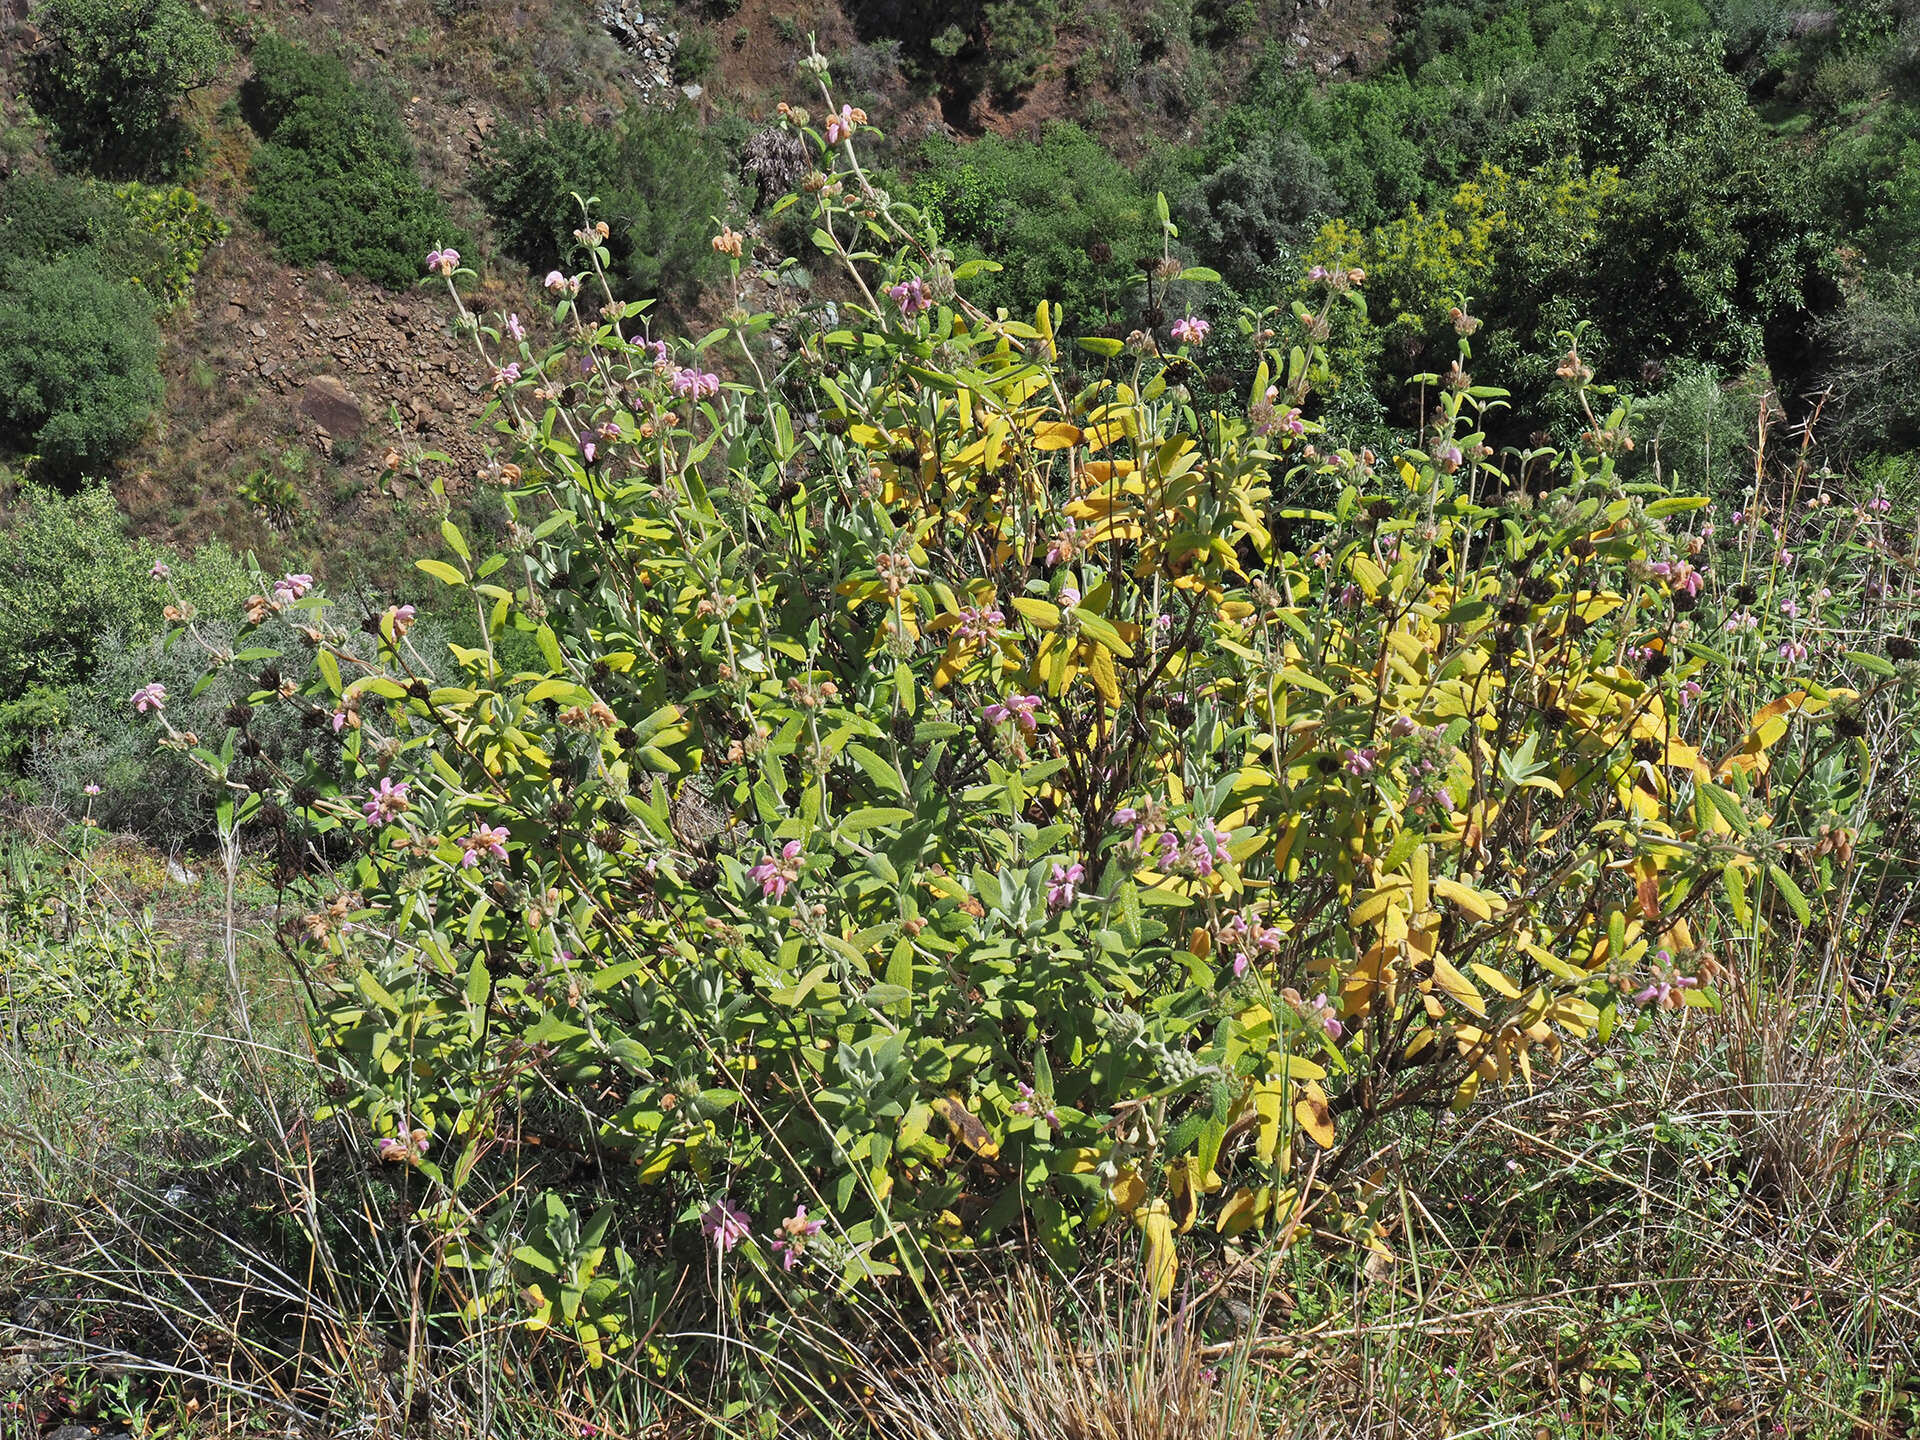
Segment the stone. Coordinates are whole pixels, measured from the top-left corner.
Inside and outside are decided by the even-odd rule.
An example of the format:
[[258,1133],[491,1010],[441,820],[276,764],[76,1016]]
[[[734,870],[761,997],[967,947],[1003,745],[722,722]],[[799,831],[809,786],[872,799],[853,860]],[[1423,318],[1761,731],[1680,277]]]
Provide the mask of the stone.
[[93,1440],[93,1432],[85,1426],[76,1424],[67,1424],[54,1429],[44,1440]]
[[366,423],[364,411],[358,399],[334,376],[322,375],[308,380],[302,390],[298,409],[330,436],[346,438],[357,434]]
[[268,335],[268,331],[264,324],[255,321],[249,328],[253,336],[258,339],[265,339]]

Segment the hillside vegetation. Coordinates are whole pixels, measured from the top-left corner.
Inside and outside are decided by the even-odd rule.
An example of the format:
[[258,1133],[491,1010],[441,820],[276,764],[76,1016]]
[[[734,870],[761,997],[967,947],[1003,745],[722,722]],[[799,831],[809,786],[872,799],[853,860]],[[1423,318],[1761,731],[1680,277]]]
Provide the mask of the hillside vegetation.
[[1920,540],[1920,10],[1886,4],[1069,0],[918,7],[853,0],[709,0],[661,12],[552,0],[239,7],[174,0],[39,0],[0,27],[0,1196],[0,1408],[22,1436],[1187,1436],[1920,1435],[1920,1061],[1913,920]]

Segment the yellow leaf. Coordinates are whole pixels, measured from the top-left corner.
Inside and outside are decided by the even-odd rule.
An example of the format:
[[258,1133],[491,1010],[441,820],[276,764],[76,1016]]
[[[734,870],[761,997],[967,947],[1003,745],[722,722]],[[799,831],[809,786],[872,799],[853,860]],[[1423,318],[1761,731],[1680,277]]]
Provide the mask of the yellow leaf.
[[1432,887],[1436,895],[1451,902],[1459,908],[1480,921],[1491,919],[1495,911],[1495,898],[1486,896],[1466,884],[1448,877],[1435,877],[1432,881]]
[[1395,878],[1365,896],[1350,912],[1350,923],[1356,927],[1372,922],[1383,916],[1396,899],[1406,899],[1410,889],[1410,882]]
[[1518,999],[1522,992],[1503,973],[1492,967],[1478,962],[1470,962],[1469,968],[1487,985],[1505,998]]
[[1178,1264],[1174,1238],[1174,1226],[1166,1201],[1156,1199],[1138,1211],[1135,1218],[1146,1239],[1146,1281],[1157,1298],[1166,1299],[1171,1294],[1177,1273]]
[[1129,1169],[1121,1173],[1114,1181],[1111,1192],[1115,1205],[1122,1213],[1132,1214],[1146,1198],[1146,1185],[1138,1174]]
[[1295,1119],[1309,1136],[1324,1149],[1331,1149],[1337,1141],[1326,1094],[1316,1082],[1309,1082],[1294,1108]]
[[1096,644],[1091,646],[1091,652],[1087,664],[1087,671],[1104,702],[1111,708],[1118,709],[1123,702],[1112,653],[1104,646]]
[[1216,1231],[1224,1237],[1231,1237],[1263,1223],[1271,1200],[1271,1188],[1264,1186],[1253,1188],[1242,1186],[1223,1205],[1216,1222]]
[[1477,1016],[1485,1017],[1486,1004],[1472,983],[1443,956],[1437,953],[1432,958],[1434,984]]

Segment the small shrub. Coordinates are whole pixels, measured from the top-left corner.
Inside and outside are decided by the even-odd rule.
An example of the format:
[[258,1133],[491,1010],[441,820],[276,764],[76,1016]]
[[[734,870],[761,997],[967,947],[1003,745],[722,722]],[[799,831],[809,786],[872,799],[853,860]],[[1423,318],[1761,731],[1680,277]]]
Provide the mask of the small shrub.
[[228,233],[228,225],[193,193],[180,187],[156,188],[132,182],[116,191],[133,235],[154,258],[154,264],[134,274],[162,310],[172,310],[187,302],[205,252]]
[[487,205],[508,252],[539,273],[572,264],[579,246],[574,236],[584,222],[580,199],[598,199],[592,214],[610,225],[609,262],[624,295],[689,300],[714,270],[710,217],[727,210],[719,154],[695,126],[678,114],[649,112],[628,117],[618,129],[589,126],[572,117],[560,117],[540,129],[502,132],[476,173],[475,188]]
[[47,44],[31,61],[29,91],[36,108],[47,118],[54,146],[64,163],[122,177],[141,175],[178,163],[186,146],[186,132],[174,112],[179,97],[210,82],[228,59],[228,51],[212,21],[187,0],[43,0],[33,15],[47,35]]
[[157,365],[160,339],[149,296],[128,281],[100,273],[97,256],[81,253],[24,269],[0,295],[0,443],[37,453],[45,474],[65,478],[98,473],[143,431],[165,390]]
[[411,145],[392,103],[356,83],[344,63],[269,35],[254,50],[255,73],[243,93],[243,110],[264,141],[254,163],[248,213],[267,231],[288,263],[309,267],[324,260],[393,288],[410,284],[420,275],[422,258],[430,249],[459,240],[437,195],[419,177]]

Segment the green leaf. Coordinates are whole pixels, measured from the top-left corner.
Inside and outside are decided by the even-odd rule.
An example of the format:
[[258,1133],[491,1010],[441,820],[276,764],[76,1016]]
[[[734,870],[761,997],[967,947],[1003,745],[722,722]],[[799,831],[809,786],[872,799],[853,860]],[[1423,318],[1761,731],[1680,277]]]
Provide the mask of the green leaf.
[[1123,342],[1115,338],[1095,336],[1076,337],[1076,345],[1083,350],[1093,354],[1108,358],[1120,355],[1124,349]]
[[1882,657],[1865,652],[1854,650],[1843,651],[1844,658],[1856,666],[1882,678],[1895,678],[1898,673],[1894,665]]
[[903,797],[908,793],[905,785],[893,765],[868,747],[858,743],[852,743],[847,746],[847,754],[851,756],[874,784],[886,792]]
[[1655,519],[1674,514],[1683,513],[1703,508],[1712,502],[1705,496],[1673,496],[1654,501],[1646,507],[1645,513],[1648,518]]
[[445,562],[431,559],[422,559],[415,562],[417,568],[449,585],[462,586],[467,583],[463,574],[453,566]]
[[1811,911],[1806,897],[1789,874],[1777,864],[1768,861],[1766,870],[1769,881],[1780,893],[1800,925],[1807,926],[1811,921]]
[[471,553],[466,541],[457,526],[449,519],[443,519],[441,523],[441,533],[448,546],[464,561],[471,562]]
[[851,835],[886,826],[897,826],[911,821],[914,817],[914,811],[895,807],[865,807],[849,813],[839,822],[842,832]]
[[1190,266],[1180,272],[1178,280],[1197,283],[1219,283],[1222,279],[1221,273],[1206,266]]
[[1697,789],[1726,820],[1736,833],[1744,835],[1750,832],[1750,823],[1738,799],[1733,793],[1710,781],[1700,781]]

